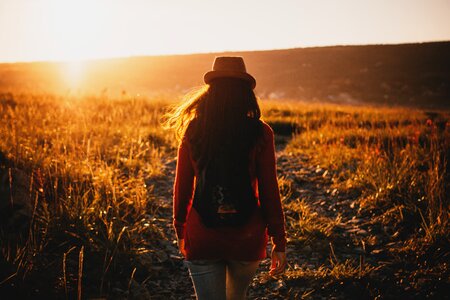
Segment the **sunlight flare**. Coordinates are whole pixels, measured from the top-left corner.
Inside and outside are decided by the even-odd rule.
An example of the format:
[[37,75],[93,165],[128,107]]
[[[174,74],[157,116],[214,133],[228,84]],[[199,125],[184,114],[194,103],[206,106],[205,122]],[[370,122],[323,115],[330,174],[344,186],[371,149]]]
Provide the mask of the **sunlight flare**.
[[61,69],[64,80],[63,80],[67,87],[72,88],[80,88],[85,74],[86,61],[76,60],[72,60],[74,61],[68,61],[64,63],[61,65]]

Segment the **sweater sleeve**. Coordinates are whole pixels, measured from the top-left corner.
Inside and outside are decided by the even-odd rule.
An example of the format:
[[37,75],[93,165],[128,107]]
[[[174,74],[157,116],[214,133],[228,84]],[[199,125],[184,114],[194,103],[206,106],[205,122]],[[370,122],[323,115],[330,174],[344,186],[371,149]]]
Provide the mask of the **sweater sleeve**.
[[270,126],[263,122],[264,130],[264,144],[258,156],[257,163],[258,189],[259,197],[264,216],[268,225],[268,233],[272,240],[275,251],[284,252],[286,245],[286,240],[284,216],[282,208],[276,172],[276,163],[274,139],[274,134]]
[[194,169],[190,158],[188,142],[184,137],[178,149],[176,172],[173,190],[173,223],[178,239],[183,239],[186,223],[186,218],[192,201],[193,193],[194,174]]

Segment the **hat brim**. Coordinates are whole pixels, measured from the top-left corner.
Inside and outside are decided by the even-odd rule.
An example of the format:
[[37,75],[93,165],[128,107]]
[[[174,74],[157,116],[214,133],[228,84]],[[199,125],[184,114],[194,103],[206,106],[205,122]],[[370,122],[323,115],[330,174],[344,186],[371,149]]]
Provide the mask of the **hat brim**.
[[218,78],[228,77],[242,79],[248,81],[253,89],[254,89],[256,85],[256,81],[254,77],[247,73],[243,72],[229,71],[222,70],[220,71],[210,71],[204,74],[204,81],[207,85],[208,84],[215,79]]

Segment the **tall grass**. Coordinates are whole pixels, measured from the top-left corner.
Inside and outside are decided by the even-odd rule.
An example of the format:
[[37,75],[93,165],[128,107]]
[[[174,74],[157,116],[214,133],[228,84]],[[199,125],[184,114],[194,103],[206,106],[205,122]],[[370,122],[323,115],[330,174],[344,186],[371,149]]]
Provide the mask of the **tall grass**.
[[[307,292],[322,296],[319,290],[328,289],[326,295],[346,295],[342,298],[365,297],[429,297],[435,295],[443,296],[446,292],[447,262],[450,243],[450,121],[450,111],[426,111],[402,108],[354,107],[320,104],[314,105],[289,102],[285,103],[267,103],[264,107],[265,118],[279,136],[285,136],[278,141],[284,144],[284,155],[295,159],[284,159],[282,165],[292,172],[294,180],[298,173],[301,180],[290,187],[290,194],[283,198],[291,247],[298,246],[292,256],[298,265],[288,270],[287,277],[292,286],[307,286],[315,290]],[[326,242],[330,243],[330,261],[325,263],[324,255]],[[301,264],[301,257],[306,255],[306,270]],[[335,211],[333,204],[340,204]],[[287,180],[282,176],[281,184]],[[323,203],[332,204],[320,207]]]
[[273,108],[267,108],[269,122],[282,122],[283,118],[279,119],[278,114],[274,119],[270,114],[275,108],[279,111],[284,111],[289,116],[284,119],[293,129],[294,137],[286,147],[286,151],[296,154],[308,154],[314,164],[326,168],[331,176],[335,188],[342,192],[354,192],[359,195],[358,202],[360,209],[366,211],[380,209],[387,210],[393,207],[402,207],[407,211],[403,215],[400,208],[394,216],[399,221],[409,214],[413,220],[407,227],[413,231],[421,229],[425,238],[430,241],[442,235],[448,236],[450,195],[449,183],[450,137],[450,114],[446,112],[427,112],[409,109],[400,109],[357,107],[346,107],[330,105],[314,106],[308,105],[284,106],[278,105]]
[[[57,281],[61,273],[65,291],[78,280],[78,297],[81,297],[81,274],[71,282],[67,272],[71,271],[67,261],[75,251],[80,253],[80,273],[83,260],[93,262],[83,270],[100,275],[85,278],[98,287],[97,295],[105,293],[104,289],[119,256],[131,257],[146,247],[150,249],[160,241],[161,231],[150,223],[157,206],[157,195],[153,193],[153,178],[161,177],[165,158],[174,155],[174,143],[170,133],[160,131],[159,123],[166,106],[154,101],[136,98],[110,99],[90,97],[80,98],[74,97],[66,98],[49,95],[14,95],[14,102],[0,103],[0,150],[4,157],[0,171],[8,176],[10,201],[0,204],[12,215],[20,213],[32,217],[24,221],[29,221],[28,230],[17,232],[17,228],[23,224],[6,220],[0,237],[4,260],[15,271],[14,275],[25,280],[48,268],[42,261],[52,265],[50,279]],[[28,190],[23,194],[24,185]]]
[[[174,133],[162,130],[160,120],[168,108],[169,101],[124,96],[120,98],[59,96],[42,94],[14,94],[0,100],[0,194],[1,215],[0,246],[1,288],[8,287],[23,296],[40,295],[29,286],[41,289],[41,295],[51,293],[59,297],[107,296],[117,284],[125,291],[130,289],[130,282],[157,259],[142,262],[144,254],[157,254],[160,244],[169,237],[154,221],[162,199],[171,195],[162,195],[156,190],[162,181],[170,186],[167,162],[175,157],[176,143]],[[402,221],[410,240],[420,238],[429,243],[448,237],[449,213],[449,156],[450,130],[448,113],[427,113],[422,111],[295,103],[262,101],[263,114],[278,136],[286,138],[285,152],[292,156],[307,155],[308,164],[325,168],[331,178],[333,187],[344,193],[354,194],[361,214],[374,212],[373,221],[388,224],[394,220]],[[329,238],[334,226],[342,221],[339,216],[335,219],[318,215],[303,198],[293,199],[295,193],[288,178],[279,178],[286,209],[293,211],[293,218],[287,219],[289,230],[299,233],[290,240],[304,241],[312,236]],[[334,256],[331,268],[321,270],[328,276],[339,278],[370,272],[372,267],[347,261],[341,264]]]

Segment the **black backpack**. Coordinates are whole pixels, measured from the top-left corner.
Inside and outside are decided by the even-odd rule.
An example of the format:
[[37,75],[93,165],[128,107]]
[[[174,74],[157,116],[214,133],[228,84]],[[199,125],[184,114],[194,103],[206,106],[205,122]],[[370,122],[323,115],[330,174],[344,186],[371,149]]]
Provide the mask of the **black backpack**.
[[228,226],[235,227],[242,226],[247,222],[257,206],[257,199],[251,184],[251,180],[248,168],[248,163],[236,163],[232,164],[226,163],[219,155],[208,162],[205,168],[201,170],[196,182],[193,205],[199,214],[203,223],[207,227],[224,227]]

